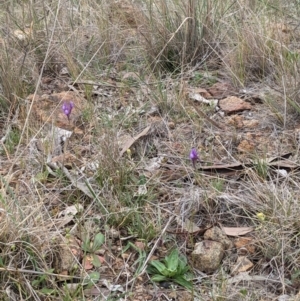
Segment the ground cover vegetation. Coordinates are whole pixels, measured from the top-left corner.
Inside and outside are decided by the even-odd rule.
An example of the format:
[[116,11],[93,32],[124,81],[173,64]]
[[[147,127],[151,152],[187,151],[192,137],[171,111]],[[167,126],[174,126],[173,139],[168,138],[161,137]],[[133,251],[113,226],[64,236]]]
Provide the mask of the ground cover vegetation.
[[5,0],[0,3],[0,250],[0,300],[164,300],[300,300],[299,196],[300,186],[299,170],[300,108],[299,83],[300,43],[300,2],[273,0],[104,0],[30,1]]

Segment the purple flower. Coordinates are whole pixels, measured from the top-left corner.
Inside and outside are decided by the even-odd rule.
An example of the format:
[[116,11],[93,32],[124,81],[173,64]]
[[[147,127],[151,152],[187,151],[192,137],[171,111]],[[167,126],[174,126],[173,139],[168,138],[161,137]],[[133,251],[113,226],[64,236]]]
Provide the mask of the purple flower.
[[197,151],[195,148],[192,148],[189,156],[191,161],[192,161],[192,163],[195,169],[196,166],[195,165],[196,162],[199,158]]
[[74,103],[71,101],[66,101],[68,102],[64,102],[62,108],[63,111],[66,116],[67,116],[68,120],[70,120],[70,115],[72,111],[72,110],[74,107]]

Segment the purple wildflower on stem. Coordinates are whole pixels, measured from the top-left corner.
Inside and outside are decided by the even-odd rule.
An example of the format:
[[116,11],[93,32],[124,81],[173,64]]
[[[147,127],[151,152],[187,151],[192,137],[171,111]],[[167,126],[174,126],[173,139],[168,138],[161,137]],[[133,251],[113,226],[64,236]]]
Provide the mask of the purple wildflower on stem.
[[62,109],[64,113],[67,117],[70,122],[70,115],[72,111],[73,107],[74,109],[74,103],[72,101],[68,101],[63,103]]
[[193,167],[196,168],[196,161],[199,160],[199,157],[196,149],[194,148],[192,148],[189,156],[191,161],[192,161]]

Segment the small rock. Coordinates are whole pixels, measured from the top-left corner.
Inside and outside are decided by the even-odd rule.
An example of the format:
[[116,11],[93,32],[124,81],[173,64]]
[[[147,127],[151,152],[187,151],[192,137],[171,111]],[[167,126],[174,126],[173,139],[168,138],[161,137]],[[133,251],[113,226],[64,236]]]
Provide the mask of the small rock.
[[284,169],[280,169],[276,171],[279,175],[285,178],[288,176],[288,172]]
[[245,256],[239,256],[236,263],[233,267],[231,272],[233,273],[231,274],[237,274],[243,272],[245,272],[249,270],[253,267],[253,263]]
[[224,82],[223,83],[217,82],[208,89],[207,89],[210,94],[215,98],[224,98],[235,93],[235,89],[234,88],[230,83]]
[[195,244],[195,249],[192,253],[192,256],[194,264],[196,269],[198,269],[203,272],[214,272],[219,266],[224,254],[224,249],[223,245],[219,242],[214,241],[210,240],[205,240]]
[[230,114],[245,110],[249,110],[252,109],[252,106],[248,103],[239,98],[234,96],[229,96],[231,97],[228,97],[219,101],[219,106],[225,113]]
[[220,228],[216,227],[212,227],[205,232],[204,237],[205,240],[211,240],[219,242],[223,245],[225,250],[230,249],[233,247],[233,243],[232,242]]
[[140,241],[136,241],[134,244],[139,250],[144,251],[146,247],[146,246],[145,242]]

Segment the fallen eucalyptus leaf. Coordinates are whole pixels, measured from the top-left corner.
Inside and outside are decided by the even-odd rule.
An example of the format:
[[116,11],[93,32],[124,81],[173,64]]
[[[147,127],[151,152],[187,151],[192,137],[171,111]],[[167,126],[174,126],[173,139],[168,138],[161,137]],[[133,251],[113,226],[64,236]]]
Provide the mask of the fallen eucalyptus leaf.
[[252,227],[222,227],[222,229],[226,235],[231,236],[238,236],[246,234],[253,231],[255,229]]
[[127,150],[128,149],[140,138],[147,135],[151,127],[152,126],[149,126],[144,129],[144,130],[134,137],[129,138],[125,143],[120,153],[119,158],[122,157],[122,156]]

